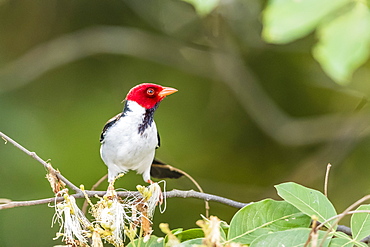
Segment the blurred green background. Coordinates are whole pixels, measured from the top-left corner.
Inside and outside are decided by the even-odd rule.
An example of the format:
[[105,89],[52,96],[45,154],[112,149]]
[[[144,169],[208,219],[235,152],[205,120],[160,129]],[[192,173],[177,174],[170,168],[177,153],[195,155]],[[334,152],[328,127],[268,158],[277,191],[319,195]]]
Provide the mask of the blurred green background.
[[[199,17],[189,3],[172,0],[127,0],[35,1],[1,0],[0,6],[0,130],[43,158],[48,160],[76,185],[82,184],[89,188],[108,171],[99,156],[99,134],[106,121],[123,109],[121,102],[129,89],[140,82],[149,81],[176,88],[180,91],[165,99],[156,113],[156,121],[161,137],[162,146],[157,152],[158,158],[191,174],[203,187],[206,192],[244,202],[256,201],[268,197],[277,198],[273,185],[288,181],[293,181],[322,191],[327,162],[333,164],[329,184],[329,196],[339,212],[370,191],[368,175],[370,158],[369,117],[370,108],[366,100],[370,94],[370,63],[365,64],[354,75],[352,82],[346,86],[340,86],[327,77],[312,56],[311,48],[315,41],[315,34],[286,45],[268,45],[261,38],[261,12],[266,2],[257,0],[222,1],[216,10],[206,17]],[[41,165],[11,145],[1,143],[0,148],[0,197],[15,200],[28,200],[46,198],[53,196]],[[0,246],[53,246],[62,242],[52,240],[59,226],[50,227],[54,210],[46,205],[0,210]],[[191,228],[204,212],[204,202],[197,199],[170,198],[167,202],[167,210],[164,214],[156,213],[154,219],[155,233],[160,236],[157,225],[162,222],[168,222],[171,228]],[[211,202],[211,213],[228,222],[237,209]],[[117,183],[118,188],[133,189],[138,184],[144,184],[141,177],[131,172]],[[188,179],[167,180],[167,189],[196,189]],[[99,189],[104,190],[107,185],[106,181]]]

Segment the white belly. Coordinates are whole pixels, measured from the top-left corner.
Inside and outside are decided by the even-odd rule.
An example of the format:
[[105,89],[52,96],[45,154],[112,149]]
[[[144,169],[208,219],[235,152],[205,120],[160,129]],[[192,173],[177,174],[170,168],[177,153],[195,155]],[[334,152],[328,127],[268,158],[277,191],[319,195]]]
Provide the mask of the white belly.
[[108,181],[112,181],[119,173],[125,173],[129,170],[133,170],[140,174],[143,174],[144,181],[150,180],[150,168],[155,154],[155,150],[158,143],[157,130],[154,120],[145,130],[142,134],[138,134],[138,126],[140,125],[135,123],[137,119],[126,116],[118,120],[116,124],[109,129],[106,134],[100,150],[102,159],[108,167]]

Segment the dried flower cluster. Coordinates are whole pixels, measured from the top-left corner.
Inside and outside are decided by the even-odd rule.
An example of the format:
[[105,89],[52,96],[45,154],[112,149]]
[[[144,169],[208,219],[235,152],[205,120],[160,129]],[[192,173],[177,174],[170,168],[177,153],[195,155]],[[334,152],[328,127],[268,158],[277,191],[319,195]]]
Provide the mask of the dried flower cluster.
[[161,189],[157,182],[146,187],[142,186],[136,186],[141,195],[129,197],[124,199],[119,197],[111,184],[103,198],[98,196],[98,200],[95,204],[86,196],[90,206],[90,212],[93,219],[92,221],[87,218],[79,208],[76,203],[75,198],[68,194],[68,189],[63,189],[56,193],[57,196],[63,196],[64,200],[55,204],[55,214],[53,218],[53,224],[59,223],[60,228],[55,239],[61,238],[68,246],[82,246],[103,247],[103,240],[117,247],[123,247],[126,236],[132,241],[139,236],[144,238],[144,242],[150,238],[152,231],[152,219],[156,206],[163,200]]

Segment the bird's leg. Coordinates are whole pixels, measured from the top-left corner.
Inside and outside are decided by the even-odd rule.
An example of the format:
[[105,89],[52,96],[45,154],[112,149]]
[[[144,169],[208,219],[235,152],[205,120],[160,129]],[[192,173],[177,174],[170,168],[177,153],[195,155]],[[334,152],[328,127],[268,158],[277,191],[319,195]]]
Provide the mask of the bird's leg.
[[117,175],[113,180],[109,182],[109,185],[107,191],[110,192],[108,191],[113,191],[115,190],[114,185],[115,181],[120,178],[124,176],[124,173],[120,173],[122,174]]
[[109,184],[107,191],[111,191],[114,190],[114,182],[116,181],[112,180],[114,181],[110,181]]
[[106,195],[107,197],[112,199],[114,196],[115,192],[114,185],[115,179],[109,182],[109,186],[108,186]]

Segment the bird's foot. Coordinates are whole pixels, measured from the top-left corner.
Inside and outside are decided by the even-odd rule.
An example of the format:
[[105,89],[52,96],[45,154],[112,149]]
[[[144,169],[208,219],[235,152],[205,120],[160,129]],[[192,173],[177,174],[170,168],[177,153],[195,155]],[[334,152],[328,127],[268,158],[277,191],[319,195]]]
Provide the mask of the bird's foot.
[[108,187],[107,190],[108,191],[110,191],[115,190],[114,185],[114,181],[113,181],[111,182],[110,182]]
[[109,181],[109,185],[107,190],[109,191],[114,190],[115,190],[114,185],[116,181],[117,180],[125,175],[122,173],[120,174],[115,177],[114,178],[112,181]]
[[109,182],[109,186],[108,186],[106,195],[105,196],[109,198],[113,198],[116,193],[115,194],[114,181],[110,181],[112,182]]
[[108,185],[106,196],[109,197],[114,197],[116,195],[115,190],[115,189],[114,185],[116,180],[120,178],[125,174],[122,173],[118,175],[113,179],[113,180],[109,182],[109,187]]

